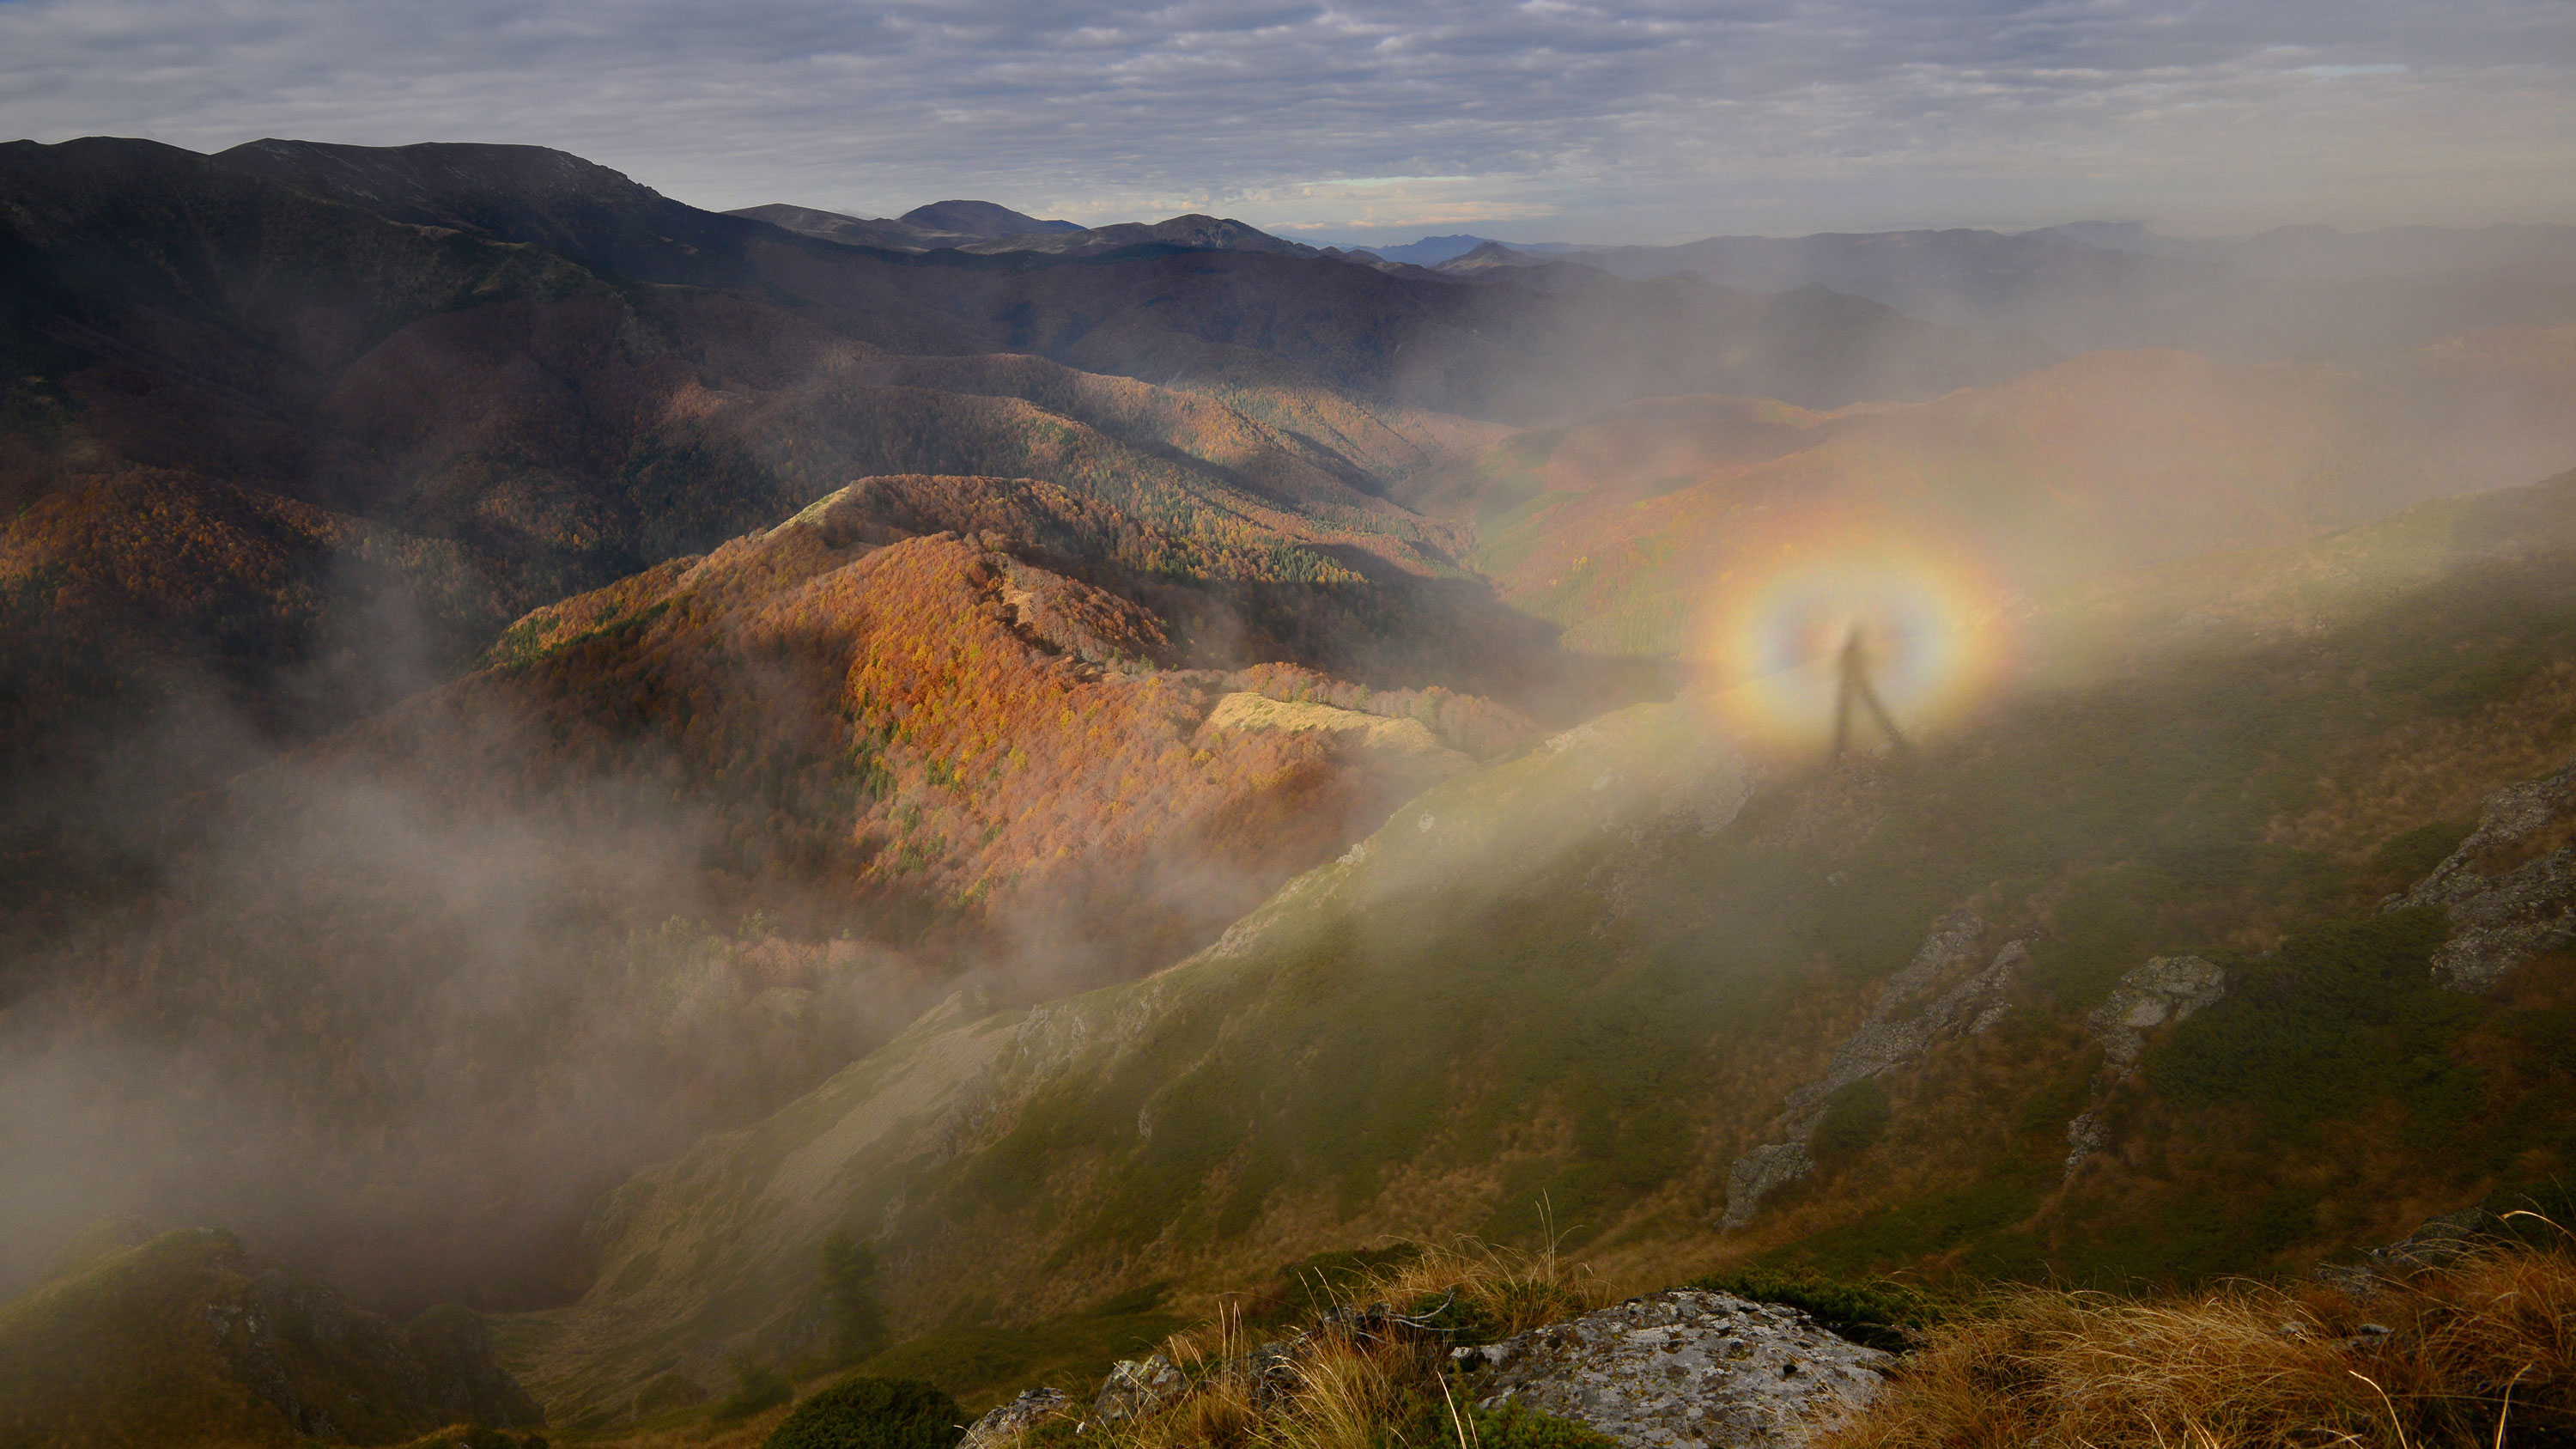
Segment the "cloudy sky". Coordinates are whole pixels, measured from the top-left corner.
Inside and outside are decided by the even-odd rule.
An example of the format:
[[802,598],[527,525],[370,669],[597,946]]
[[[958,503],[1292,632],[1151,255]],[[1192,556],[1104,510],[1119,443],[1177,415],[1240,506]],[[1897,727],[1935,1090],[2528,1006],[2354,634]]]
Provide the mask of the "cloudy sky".
[[1208,210],[1313,240],[1394,241],[1459,229],[1516,240],[1671,241],[1705,235],[2140,218],[2188,234],[2317,221],[2346,226],[2576,219],[2576,0],[2037,0],[1526,0],[1522,3],[1205,0],[1156,5],[1097,0],[687,0],[0,0],[0,132],[42,140],[122,133],[208,150],[267,135],[386,145],[422,140],[501,140],[568,148],[702,207],[787,201],[877,216],[943,197],[975,196],[1090,223]]

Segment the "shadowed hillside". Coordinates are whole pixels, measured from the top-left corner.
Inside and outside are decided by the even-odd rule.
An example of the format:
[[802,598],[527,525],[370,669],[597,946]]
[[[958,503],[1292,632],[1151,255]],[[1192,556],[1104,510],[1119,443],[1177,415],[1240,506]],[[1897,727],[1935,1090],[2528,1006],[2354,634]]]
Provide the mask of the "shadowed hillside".
[[452,1423],[534,1430],[544,1414],[492,1360],[488,1332],[472,1314],[449,1306],[399,1325],[351,1304],[335,1291],[247,1254],[219,1230],[183,1230],[158,1236],[126,1231],[131,1224],[103,1223],[35,1289],[0,1308],[0,1429],[14,1442],[55,1444],[298,1445],[319,1439],[354,1444],[400,1444]]

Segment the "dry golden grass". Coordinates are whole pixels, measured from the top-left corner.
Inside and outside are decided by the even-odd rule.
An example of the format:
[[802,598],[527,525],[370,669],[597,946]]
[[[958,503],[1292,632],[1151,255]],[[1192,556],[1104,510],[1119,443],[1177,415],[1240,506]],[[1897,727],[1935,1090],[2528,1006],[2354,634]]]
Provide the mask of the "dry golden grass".
[[1550,1228],[1543,1247],[1528,1251],[1462,1238],[1445,1245],[1423,1244],[1413,1256],[1365,1275],[1344,1297],[1351,1303],[1385,1302],[1399,1309],[1452,1294],[1465,1309],[1489,1316],[1498,1335],[1509,1335],[1562,1320],[1605,1305],[1614,1296],[1608,1284],[1595,1276],[1587,1265],[1567,1260],[1559,1250],[1559,1235]]
[[2576,721],[2576,664],[2559,661],[2543,669],[2517,691],[2466,716],[2411,719],[2347,752],[2318,783],[2318,802],[2299,815],[2273,820],[2263,832],[2267,843],[2359,856],[2412,827],[2447,818],[2472,818],[2497,783],[2548,774],[2567,762],[2571,721]]
[[1939,1328],[1867,1415],[1822,1443],[1819,1449],[1965,1449],[1969,1446],[2080,1445],[2097,1449],[2353,1445],[2408,1449],[2565,1443],[2576,1439],[2576,1257],[2561,1249],[2497,1249],[2384,1287],[2362,1302],[2322,1286],[2299,1292],[2243,1283],[2157,1301],[2030,1289],[1999,1300],[1993,1312]]
[[[1302,1331],[1247,1326],[1238,1304],[1223,1304],[1213,1319],[1168,1338],[1159,1351],[1193,1381],[1191,1389],[1152,1413],[1084,1427],[1082,1442],[1112,1449],[1385,1449],[1429,1411],[1472,1441],[1470,1416],[1450,1399],[1441,1370],[1447,1341],[1437,1328],[1472,1326],[1483,1336],[1504,1336],[1601,1307],[1611,1296],[1605,1283],[1549,1246],[1527,1252],[1464,1239],[1449,1245],[1425,1245],[1402,1261],[1339,1284],[1315,1281],[1315,1300],[1357,1315],[1326,1313]],[[1264,1365],[1252,1356],[1264,1340],[1284,1342],[1286,1353]],[[1078,1421],[1087,1406],[1074,1403],[1065,1418]]]

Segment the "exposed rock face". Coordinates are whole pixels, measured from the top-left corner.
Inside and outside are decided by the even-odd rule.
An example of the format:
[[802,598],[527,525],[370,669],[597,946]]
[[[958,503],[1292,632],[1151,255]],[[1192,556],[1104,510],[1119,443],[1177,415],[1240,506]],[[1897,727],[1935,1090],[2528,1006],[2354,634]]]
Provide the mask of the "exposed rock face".
[[2107,1146],[2109,1142],[2108,1130],[2095,1112],[2088,1111],[2069,1121],[2066,1136],[2070,1151],[2064,1161],[2064,1177],[2070,1181],[2084,1161]]
[[2385,904],[2384,909],[2437,905],[2445,908],[2454,930],[2432,957],[2432,972],[2447,988],[2467,992],[2487,992],[2518,966],[2545,952],[2576,945],[2576,844],[2563,843],[2576,832],[2576,763],[2553,775],[2504,788],[2483,802],[2478,828],[2423,881]]
[[1024,1391],[1015,1398],[988,1411],[969,1427],[958,1449],[999,1449],[1014,1444],[1040,1422],[1061,1412],[1071,1402],[1064,1393],[1052,1387],[1039,1387]]
[[1443,779],[1475,768],[1474,759],[1445,745],[1420,720],[1387,718],[1310,702],[1281,702],[1256,693],[1237,691],[1221,696],[1200,728],[1204,731],[1233,730],[1252,732],[1317,733],[1333,737],[1374,758],[1409,767],[1428,780]]
[[1491,1345],[1455,1351],[1461,1361],[1488,1371],[1478,1390],[1479,1405],[1493,1409],[1509,1402],[1588,1424],[1630,1446],[1670,1449],[1703,1445],[1758,1449],[1800,1445],[1864,1407],[1881,1387],[1892,1356],[1839,1338],[1796,1309],[1711,1292],[1676,1290],[1639,1298]]
[[2155,957],[2126,973],[2110,997],[2087,1017],[2088,1024],[2104,1046],[2107,1062],[2123,1071],[2134,1068],[2144,1048],[2146,1034],[2168,1024],[2180,1022],[2225,996],[2226,984],[2224,969],[2198,956]]
[[2550,855],[2530,861],[2496,881],[2493,888],[2450,907],[2455,934],[2432,954],[2432,972],[2450,989],[2477,994],[2490,990],[2508,973],[2536,956],[2576,944],[2576,847],[2561,847]]
[[1149,1413],[1187,1391],[1190,1381],[1180,1369],[1159,1353],[1141,1361],[1121,1361],[1112,1368],[1093,1404],[1092,1417],[1101,1421],[1116,1421]]
[[1783,1140],[1751,1149],[1731,1165],[1724,1228],[1742,1227],[1752,1219],[1763,1197],[1802,1178],[1813,1166],[1805,1147],[1835,1091],[1908,1064],[1941,1041],[1990,1029],[2009,1009],[2002,996],[2030,958],[2022,941],[2008,942],[1983,969],[1942,989],[1941,984],[1974,964],[1987,923],[1970,914],[1955,911],[1940,920],[1910,963],[1887,983],[1868,1018],[1837,1051],[1824,1076],[1789,1092],[1777,1129]]
[[1793,1141],[1756,1146],[1730,1164],[1728,1182],[1728,1205],[1720,1224],[1726,1228],[1740,1227],[1751,1220],[1763,1198],[1803,1178],[1814,1167],[1805,1145],[1805,1134],[1813,1131],[1810,1121]]
[[2430,1218],[2405,1238],[2364,1252],[2360,1263],[2326,1264],[2313,1269],[2313,1277],[2359,1299],[2372,1298],[2382,1286],[2401,1283],[2411,1273],[2447,1266],[2493,1242],[2502,1219],[2481,1205]]

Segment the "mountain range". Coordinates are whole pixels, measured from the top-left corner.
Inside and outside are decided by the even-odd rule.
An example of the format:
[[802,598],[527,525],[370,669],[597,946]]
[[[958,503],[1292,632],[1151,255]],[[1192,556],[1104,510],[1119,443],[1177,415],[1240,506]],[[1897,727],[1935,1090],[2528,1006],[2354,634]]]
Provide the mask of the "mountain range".
[[[2178,242],[2119,225],[1538,255],[1458,236],[1401,257],[1311,248],[1211,217],[1089,228],[960,200],[873,221],[787,205],[708,213],[559,151],[259,141],[214,155],[98,138],[0,147],[0,850],[0,1224],[0,1341],[79,1343],[102,1367],[77,1395],[0,1377],[0,1425],[66,1443],[182,1405],[219,1442],[396,1441],[458,1415],[606,1434],[705,1413],[733,1385],[866,1363],[985,1403],[1050,1373],[1067,1381],[1292,1266],[1405,1238],[1575,1249],[1619,1282],[1661,1286],[1714,1267],[2106,1283],[2302,1271],[2465,1203],[2542,1192],[2567,1159],[2568,781],[2576,726],[2576,342],[2548,229]],[[1747,670],[1741,611],[1854,570],[1930,581],[1978,690],[1843,759],[1764,703],[1826,667],[1819,653]],[[263,1359],[220,1327],[242,1305],[283,1304],[352,1356]],[[2198,344],[2097,349],[2160,316]],[[2225,342],[2266,317],[2307,318],[2262,348]],[[319,1395],[375,1406],[315,1428]]]

